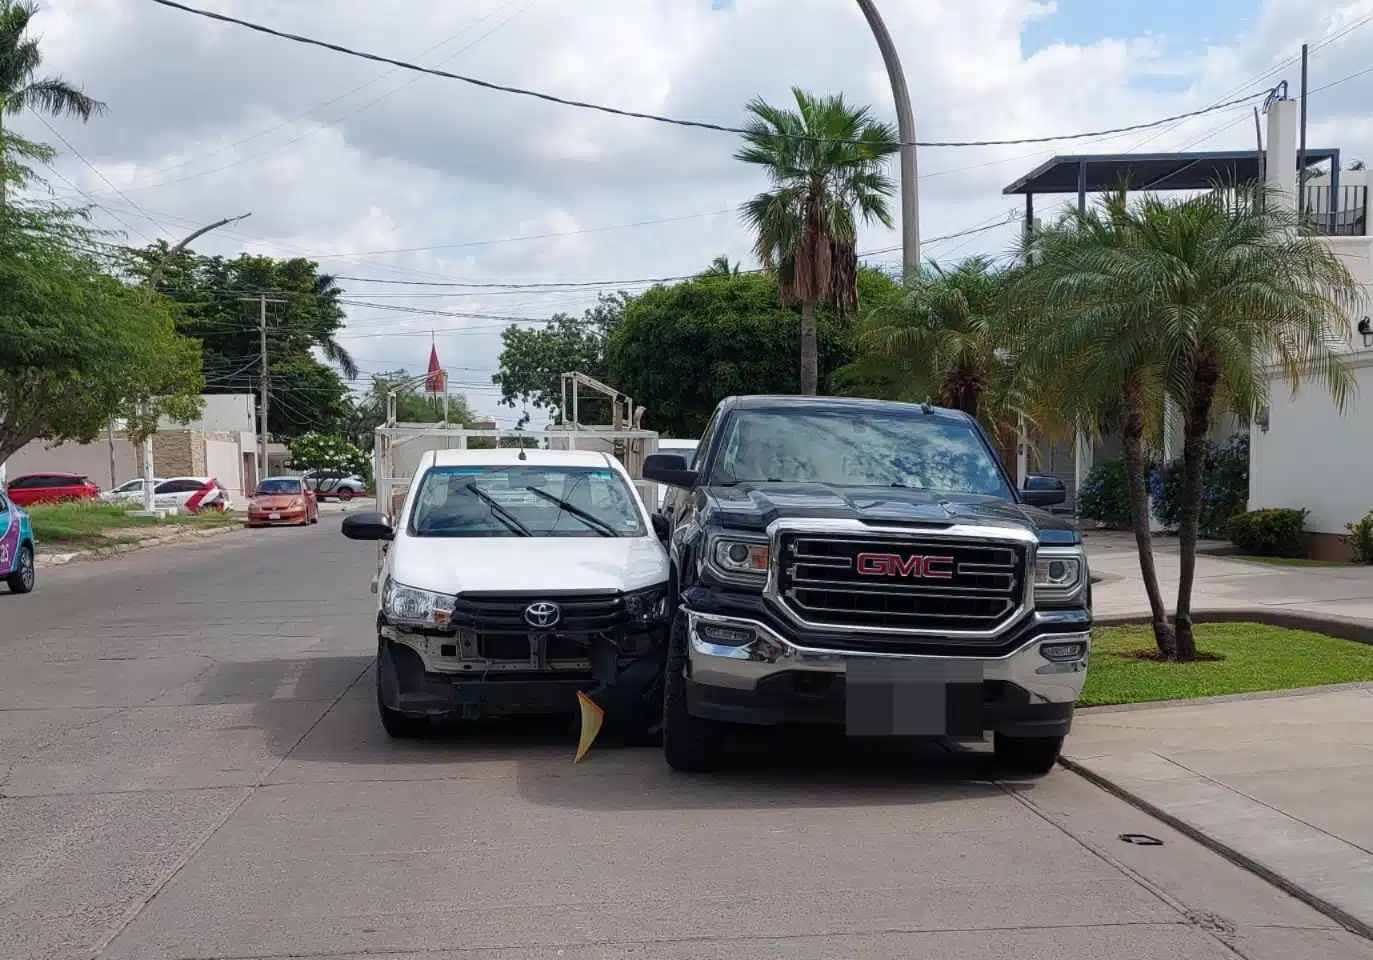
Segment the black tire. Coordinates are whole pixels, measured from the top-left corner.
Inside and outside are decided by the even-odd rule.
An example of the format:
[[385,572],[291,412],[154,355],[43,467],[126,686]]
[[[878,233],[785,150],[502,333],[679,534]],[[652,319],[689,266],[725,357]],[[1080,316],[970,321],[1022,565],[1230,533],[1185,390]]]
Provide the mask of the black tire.
[[337,490],[337,498],[342,502],[347,503],[353,498],[354,493],[350,488],[344,487]]
[[382,700],[381,675],[381,662],[379,658],[376,671],[377,677],[377,704],[379,716],[384,730],[390,738],[406,740],[422,738],[430,732],[431,726],[428,717],[420,718],[410,717],[401,712],[387,707]]
[[1018,738],[996,733],[994,737],[994,752],[997,763],[1004,771],[1024,775],[1041,776],[1051,771],[1057,763],[1064,741],[1064,737],[1040,737]]
[[692,716],[687,709],[686,694],[686,673],[688,662],[687,616],[679,610],[672,625],[664,678],[662,744],[665,760],[672,769],[683,772],[702,773],[718,769],[721,761],[725,728],[721,723]]
[[20,547],[18,562],[13,572],[7,576],[6,582],[12,594],[26,594],[31,592],[34,588],[36,580],[36,571],[33,548],[28,543]]

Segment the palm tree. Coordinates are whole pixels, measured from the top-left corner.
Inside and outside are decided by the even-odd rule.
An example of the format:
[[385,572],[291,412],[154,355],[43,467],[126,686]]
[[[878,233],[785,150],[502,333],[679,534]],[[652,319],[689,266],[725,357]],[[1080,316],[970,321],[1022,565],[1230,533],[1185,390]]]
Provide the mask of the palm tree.
[[[326,333],[321,336],[318,345],[326,358],[337,365],[348,380],[355,380],[360,374],[355,361],[345,347],[338,343],[333,333]],[[312,284],[312,294],[323,304],[335,309],[339,309],[336,302],[343,292],[336,279],[331,275],[322,273],[317,275]]]
[[1140,238],[1132,266],[1133,282],[1154,290],[1152,311],[1163,351],[1163,382],[1181,412],[1183,425],[1183,475],[1178,532],[1181,560],[1175,623],[1178,660],[1196,659],[1191,604],[1207,438],[1217,406],[1228,406],[1247,420],[1267,403],[1271,369],[1285,377],[1296,391],[1304,378],[1326,387],[1339,410],[1345,409],[1355,390],[1354,375],[1336,347],[1350,337],[1349,317],[1363,306],[1364,293],[1329,245],[1311,235],[1296,212],[1275,201],[1267,188],[1216,191],[1183,201],[1144,200],[1131,214],[1131,228]]
[[797,111],[776,108],[757,98],[746,107],[751,115],[737,159],[763,167],[772,188],[744,204],[740,213],[755,234],[754,251],[766,268],[775,270],[783,302],[801,302],[800,393],[812,396],[818,388],[817,303],[828,299],[842,317],[858,309],[855,209],[863,221],[893,225],[887,202],[896,189],[886,171],[886,157],[900,148],[893,128],[872,118],[869,108],[850,106],[841,95],[817,97],[793,87]]
[[723,254],[714,258],[708,268],[698,276],[703,277],[731,277],[740,275],[740,269],[737,263],[732,264],[728,256]]
[[1155,315],[1155,291],[1135,273],[1142,243],[1124,192],[1105,196],[1093,209],[1067,214],[1061,222],[1030,237],[1023,258],[1026,263],[1009,293],[1020,309],[1023,372],[1041,396],[1053,398],[1068,422],[1096,423],[1104,413],[1114,413],[1122,442],[1134,533],[1156,641],[1160,653],[1169,659],[1177,655],[1174,632],[1163,601],[1152,552],[1144,443],[1150,424],[1150,409],[1161,409],[1162,351]]
[[925,381],[930,398],[940,405],[955,408],[997,427],[1005,414],[1024,411],[1005,409],[1013,403],[1016,386],[1013,330],[1003,290],[1003,278],[988,259],[975,256],[950,268],[931,263],[923,269],[920,281],[900,308],[876,311],[861,326],[858,340],[878,357],[902,361],[914,381]]
[[[34,78],[42,60],[37,38],[26,36],[30,22],[37,10],[28,0],[0,0],[0,157],[4,152],[3,120],[6,115],[17,115],[27,108],[56,117],[67,115],[79,117],[83,122],[106,110],[105,104],[88,96],[80,89],[59,78]],[[4,203],[4,183],[0,180],[0,208]]]

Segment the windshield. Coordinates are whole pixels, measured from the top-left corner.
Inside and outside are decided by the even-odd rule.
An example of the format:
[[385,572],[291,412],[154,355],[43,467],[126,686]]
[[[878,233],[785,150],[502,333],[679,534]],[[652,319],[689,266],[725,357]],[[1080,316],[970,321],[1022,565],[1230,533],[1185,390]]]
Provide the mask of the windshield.
[[524,465],[518,466],[458,466],[430,468],[420,482],[408,526],[409,535],[435,537],[553,537],[644,536],[645,530],[634,493],[615,470],[606,469]]
[[301,490],[300,481],[296,479],[277,479],[273,480],[266,480],[261,483],[256,494],[268,496],[277,495],[300,494]]
[[971,424],[921,415],[864,410],[851,412],[740,411],[730,421],[720,457],[714,467],[712,483],[755,482],[816,482],[845,487],[900,487],[948,493],[986,495],[1013,501],[1014,495],[980,433]]

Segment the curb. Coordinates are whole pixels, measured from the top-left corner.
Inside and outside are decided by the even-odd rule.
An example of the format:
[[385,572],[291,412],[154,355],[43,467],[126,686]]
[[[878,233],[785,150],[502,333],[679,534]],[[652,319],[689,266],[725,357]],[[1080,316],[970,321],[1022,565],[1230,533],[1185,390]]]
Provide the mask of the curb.
[[[1193,623],[1256,623],[1285,628],[1311,631],[1354,642],[1373,645],[1373,622],[1336,615],[1284,610],[1266,607],[1259,607],[1193,611],[1192,616]],[[1153,621],[1149,613],[1107,615],[1094,617],[1093,626],[1106,627],[1132,625],[1147,625]]]
[[221,527],[212,527],[200,530],[192,530],[161,536],[143,538],[134,543],[127,543],[87,550],[64,553],[38,554],[36,566],[42,568],[65,566],[71,563],[101,560],[148,548],[221,536],[241,531],[246,528],[240,525],[226,525]]
[[1226,844],[1220,842],[1184,821],[1069,758],[1060,756],[1059,764],[1067,770],[1083,778],[1209,849],[1311,907],[1351,932],[1373,941],[1373,925],[1353,916],[1323,898],[1288,880],[1267,866]]

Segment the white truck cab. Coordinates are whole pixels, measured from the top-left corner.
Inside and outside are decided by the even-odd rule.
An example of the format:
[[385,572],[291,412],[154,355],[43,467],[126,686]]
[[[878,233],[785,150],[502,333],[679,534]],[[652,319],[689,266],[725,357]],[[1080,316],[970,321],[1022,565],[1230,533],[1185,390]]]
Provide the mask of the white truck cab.
[[385,542],[378,578],[378,709],[387,732],[400,738],[422,734],[433,717],[575,712],[580,691],[606,710],[606,722],[645,734],[661,723],[661,672],[666,642],[669,566],[662,539],[667,525],[647,510],[623,466],[608,454],[590,451],[492,449],[425,452],[394,521],[382,514],[355,514],[344,519],[343,533],[351,539]]

